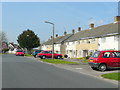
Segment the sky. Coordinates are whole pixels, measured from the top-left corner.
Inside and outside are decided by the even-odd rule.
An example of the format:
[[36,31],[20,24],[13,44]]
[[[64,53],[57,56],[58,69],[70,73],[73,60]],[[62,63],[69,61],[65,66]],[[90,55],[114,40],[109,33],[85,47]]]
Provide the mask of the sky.
[[114,21],[114,16],[117,16],[118,14],[118,3],[116,2],[3,2],[1,3],[0,4],[0,8],[2,5],[2,21],[0,24],[0,26],[2,22],[2,28],[1,28],[6,34],[9,42],[12,42],[17,43],[17,41],[16,41],[19,34],[20,34],[25,30],[29,29],[35,32],[35,34],[37,34],[41,41],[47,41],[52,35],[52,25],[44,22],[44,21],[48,21],[54,23],[55,25],[55,34],[58,34],[59,36],[63,35],[64,31],[67,31],[68,35],[70,33],[72,33],[72,29],[76,29],[75,30],[76,33],[79,26],[82,30],[89,29],[89,25],[90,23],[94,23],[95,25],[95,27],[106,24],[113,23]]

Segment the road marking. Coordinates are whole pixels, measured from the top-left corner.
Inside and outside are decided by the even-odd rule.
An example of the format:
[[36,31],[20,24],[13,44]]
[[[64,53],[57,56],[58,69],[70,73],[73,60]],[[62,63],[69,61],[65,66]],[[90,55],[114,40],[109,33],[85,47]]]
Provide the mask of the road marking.
[[82,68],[75,68],[78,69],[84,69]]

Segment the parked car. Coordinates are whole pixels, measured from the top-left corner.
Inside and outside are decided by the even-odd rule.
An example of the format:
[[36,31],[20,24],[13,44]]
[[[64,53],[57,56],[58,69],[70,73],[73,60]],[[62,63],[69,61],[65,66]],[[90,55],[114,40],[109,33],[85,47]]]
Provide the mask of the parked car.
[[[52,51],[43,51],[39,53],[36,55],[42,59],[48,58],[52,58]],[[54,58],[58,59],[62,58],[62,54],[60,54],[54,53],[53,56],[54,54]]]
[[97,51],[89,58],[88,63],[91,67],[93,69],[97,69],[101,71],[105,71],[107,69],[113,67],[111,68],[116,67],[118,67],[119,69],[120,65],[120,51],[111,50],[108,50],[104,51]]
[[36,55],[42,51],[44,50],[35,50],[35,52],[34,50],[32,54],[35,58],[36,56]]
[[24,52],[21,50],[17,50],[19,51],[16,51],[15,55],[18,56],[24,56]]

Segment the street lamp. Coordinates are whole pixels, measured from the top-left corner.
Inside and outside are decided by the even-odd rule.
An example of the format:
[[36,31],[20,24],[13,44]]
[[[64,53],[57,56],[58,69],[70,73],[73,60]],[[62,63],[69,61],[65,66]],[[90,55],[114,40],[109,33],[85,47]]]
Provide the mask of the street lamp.
[[[27,40],[26,45],[28,45],[28,42],[29,38],[28,40],[29,35],[27,33],[26,37],[27,35]],[[26,49],[28,55],[28,46],[26,46]]]
[[52,59],[54,59],[54,27],[54,23],[53,23],[46,21],[44,22],[47,23],[48,23],[53,25],[53,30],[52,43]]

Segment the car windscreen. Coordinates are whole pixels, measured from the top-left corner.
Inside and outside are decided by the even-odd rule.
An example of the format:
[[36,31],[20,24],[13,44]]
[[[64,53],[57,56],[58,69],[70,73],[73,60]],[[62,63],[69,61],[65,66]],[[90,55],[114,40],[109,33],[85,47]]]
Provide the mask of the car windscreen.
[[24,52],[22,51],[16,51],[19,52]]
[[96,58],[99,56],[100,52],[98,51],[92,54],[94,55],[90,56]]

